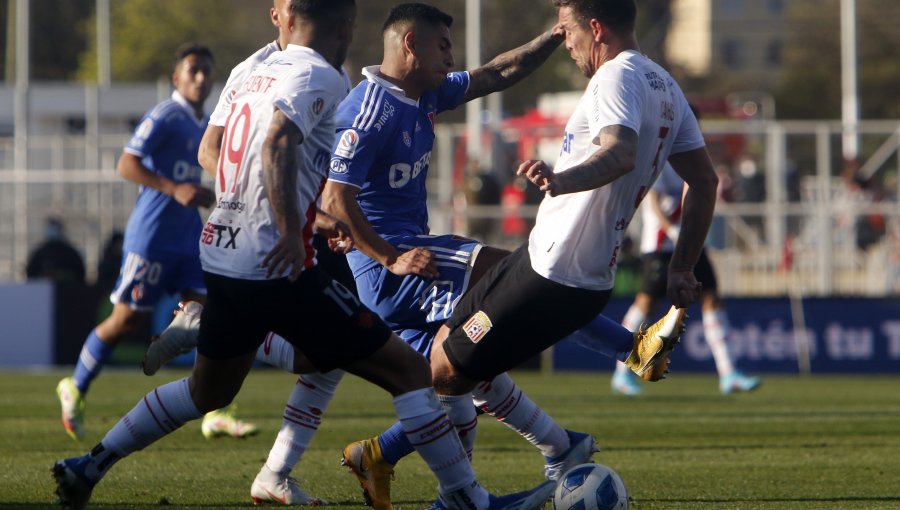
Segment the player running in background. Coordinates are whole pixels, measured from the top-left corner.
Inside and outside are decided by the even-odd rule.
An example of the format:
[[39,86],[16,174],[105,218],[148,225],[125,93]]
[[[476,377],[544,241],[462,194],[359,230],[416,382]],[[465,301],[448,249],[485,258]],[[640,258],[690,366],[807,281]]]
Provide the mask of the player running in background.
[[[640,249],[642,255],[643,281],[641,289],[624,318],[623,325],[630,330],[636,331],[654,309],[659,299],[665,298],[668,269],[681,225],[684,180],[666,163],[659,177],[646,195],[642,208],[642,235]],[[717,289],[717,282],[714,270],[704,247],[694,270],[695,277],[703,284],[700,295],[704,336],[711,350],[720,378],[719,388],[722,393],[745,392],[755,390],[761,383],[760,378],[748,376],[736,369],[726,341],[728,326],[728,318]],[[626,395],[636,395],[641,393],[641,388],[632,372],[624,363],[618,362],[611,383],[613,391]]]
[[[218,203],[200,237],[202,264],[209,294],[200,329],[198,352],[192,375],[153,390],[112,429],[101,442],[85,456],[61,460],[53,468],[61,503],[68,508],[85,508],[95,485],[119,459],[148,446],[208,410],[228,403],[239,390],[256,357],[256,351],[270,330],[279,333],[306,356],[305,370],[326,371],[340,367],[376,383],[394,395],[394,407],[411,440],[439,480],[437,506],[480,510],[499,508],[536,509],[542,506],[555,487],[548,482],[526,492],[500,497],[490,496],[479,484],[459,440],[431,388],[428,364],[356,300],[355,296],[316,267],[315,252],[310,243],[317,196],[321,189],[320,160],[327,159],[334,137],[334,112],[343,94],[340,68],[352,38],[356,10],[354,0],[291,0],[291,44],[256,67],[237,94],[226,127],[222,165],[216,185]],[[230,231],[228,242],[219,242],[222,229]]]
[[[200,184],[202,169],[198,166],[197,151],[207,119],[202,107],[212,88],[214,59],[208,47],[193,43],[180,46],[176,52],[172,81],[175,87],[171,99],[162,102],[145,115],[120,157],[117,170],[125,178],[142,186],[125,231],[123,260],[118,279],[110,298],[114,305],[112,313],[88,335],[78,359],[73,376],[62,379],[56,387],[62,409],[62,421],[67,432],[72,438],[80,440],[85,434],[84,414],[86,394],[92,381],[99,373],[119,343],[147,325],[158,302],[166,293],[179,293],[186,299],[203,302],[206,292],[202,276],[197,242],[202,226],[197,208],[214,204],[214,192]],[[222,427],[230,427],[233,434],[240,436],[255,433],[258,429],[253,425],[238,421],[228,412],[218,412],[210,417]]]
[[667,289],[674,305],[652,337],[636,343],[631,353],[622,346],[610,345],[631,366],[638,366],[652,381],[661,378],[667,369],[668,354],[681,333],[685,307],[699,297],[700,287],[692,273],[712,217],[715,202],[716,178],[696,121],[681,90],[667,72],[639,52],[634,27],[636,8],[633,0],[556,0],[559,22],[566,34],[566,49],[590,82],[565,130],[560,158],[553,170],[542,161],[527,160],[517,170],[545,192],[529,241],[495,267],[463,297],[435,340],[431,358],[435,387],[440,395],[465,395],[482,382],[514,367],[589,323],[606,306],[614,281],[617,252],[635,210],[668,159],[690,186],[685,198],[686,221],[672,258]]

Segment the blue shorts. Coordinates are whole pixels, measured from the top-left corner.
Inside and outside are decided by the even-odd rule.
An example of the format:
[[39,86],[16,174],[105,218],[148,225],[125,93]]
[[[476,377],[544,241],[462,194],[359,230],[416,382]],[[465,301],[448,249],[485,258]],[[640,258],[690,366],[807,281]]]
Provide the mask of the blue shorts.
[[118,279],[109,299],[114,304],[125,304],[138,311],[152,311],[165,294],[179,294],[185,291],[192,291],[199,294],[206,294],[206,289],[199,257],[195,256],[159,256],[149,259],[133,252],[126,252],[124,256]]
[[438,269],[438,277],[431,281],[414,275],[400,276],[393,274],[385,266],[378,265],[356,276],[357,288],[361,302],[381,317],[384,322],[417,351],[428,359],[434,335],[445,320],[449,319],[458,300],[467,289],[473,265],[482,244],[473,240],[451,235],[439,236],[421,235],[392,240],[399,251],[407,251],[416,247],[427,249],[434,253]]

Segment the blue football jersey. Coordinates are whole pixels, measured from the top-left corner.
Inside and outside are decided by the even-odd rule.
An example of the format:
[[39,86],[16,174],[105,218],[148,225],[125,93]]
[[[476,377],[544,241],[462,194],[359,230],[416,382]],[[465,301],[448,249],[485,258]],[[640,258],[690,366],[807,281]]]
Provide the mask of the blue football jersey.
[[[171,98],[157,105],[146,114],[125,147],[126,152],[142,158],[142,163],[150,170],[178,183],[199,183],[203,171],[198,162],[198,148],[209,118],[197,119],[187,101],[176,90]],[[174,199],[152,188],[141,187],[137,200],[126,227],[123,249],[150,258],[161,255],[199,255],[198,241],[202,226],[197,209],[184,207]]]
[[[468,72],[449,73],[439,88],[424,93],[417,101],[407,98],[402,90],[377,76],[377,66],[362,70],[367,79],[354,88],[336,111],[337,136],[330,164],[329,179],[360,188],[357,199],[363,212],[378,234],[391,243],[392,237],[428,234],[426,178],[434,143],[434,123],[436,115],[461,104],[469,85]],[[347,257],[355,276],[378,264],[355,249]]]

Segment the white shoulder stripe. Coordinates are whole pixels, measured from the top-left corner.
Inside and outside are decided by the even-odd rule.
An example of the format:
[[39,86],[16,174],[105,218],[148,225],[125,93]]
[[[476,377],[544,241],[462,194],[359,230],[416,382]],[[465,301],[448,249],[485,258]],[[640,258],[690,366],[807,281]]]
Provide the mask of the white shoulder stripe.
[[375,84],[370,82],[367,86],[363,100],[360,107],[360,111],[353,121],[352,127],[357,128],[362,118],[366,112],[368,102],[371,98],[372,92],[374,88]]
[[360,113],[355,120],[353,127],[357,129],[364,130],[369,128],[372,120],[377,116],[383,94],[383,89],[375,83],[371,83],[368,85],[366,97],[362,105]]
[[366,131],[372,128],[378,116],[378,112],[380,111],[385,91],[383,87],[378,87],[374,100],[371,104],[363,121],[360,127],[361,130]]

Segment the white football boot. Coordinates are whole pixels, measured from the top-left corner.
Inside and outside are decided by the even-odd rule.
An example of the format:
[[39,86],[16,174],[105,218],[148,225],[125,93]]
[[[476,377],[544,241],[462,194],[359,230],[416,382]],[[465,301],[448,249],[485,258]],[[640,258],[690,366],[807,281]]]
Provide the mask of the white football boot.
[[301,488],[297,479],[288,475],[281,475],[271,470],[264,465],[253,482],[251,488],[251,498],[254,504],[261,504],[306,505],[311,506],[328,505],[327,501],[311,496]]
[[200,303],[192,301],[183,301],[178,304],[179,309],[174,312],[174,318],[168,327],[159,335],[151,340],[143,359],[142,368],[145,375],[153,375],[163,366],[176,357],[189,352],[197,346],[200,323],[200,317],[203,307]]

